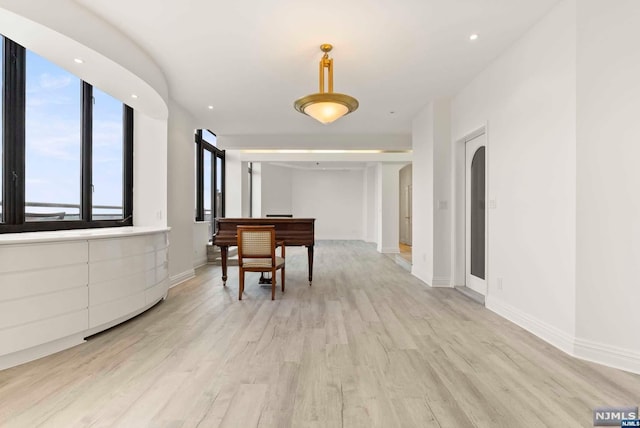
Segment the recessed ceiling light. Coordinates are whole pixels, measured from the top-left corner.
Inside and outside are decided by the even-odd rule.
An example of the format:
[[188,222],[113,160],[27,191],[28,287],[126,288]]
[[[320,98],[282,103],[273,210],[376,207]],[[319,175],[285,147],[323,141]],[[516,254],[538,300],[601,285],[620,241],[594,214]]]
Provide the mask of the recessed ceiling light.
[[213,110],[214,107],[211,105],[209,105],[208,108],[209,110]]
[[80,64],[84,63],[84,60],[80,58],[75,58],[74,61],[75,63]]
[[469,40],[474,41],[478,39],[479,35],[477,34],[472,34],[469,36]]
[[132,93],[131,98],[136,99],[139,97],[135,94],[133,94]]

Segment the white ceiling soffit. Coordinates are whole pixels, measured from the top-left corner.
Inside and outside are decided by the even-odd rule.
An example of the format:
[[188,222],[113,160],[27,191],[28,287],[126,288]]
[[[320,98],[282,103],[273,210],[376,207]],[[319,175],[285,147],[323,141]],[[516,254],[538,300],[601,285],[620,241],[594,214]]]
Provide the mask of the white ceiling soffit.
[[295,134],[265,135],[222,135],[217,138],[217,146],[223,149],[305,149],[334,149],[349,150],[368,149],[391,150],[410,150],[412,146],[411,136],[407,134],[325,134],[315,134],[299,135]]
[[410,151],[392,152],[380,152],[370,151],[360,152],[347,150],[339,152],[317,150],[309,151],[303,150],[290,152],[286,151],[277,151],[227,150],[226,155],[228,159],[237,159],[244,162],[261,162],[287,164],[298,164],[302,162],[307,165],[315,164],[316,162],[335,165],[340,164],[364,164],[391,163],[406,164],[411,162],[414,154]]
[[[168,95],[167,84],[162,73],[156,64],[136,45],[129,38],[107,23],[71,0],[58,0],[47,5],[34,2],[0,0],[0,27],[2,34],[97,87],[153,118],[166,120],[169,111],[166,102]],[[81,64],[74,62],[75,57],[85,61]],[[131,94],[137,94],[137,99],[132,98]]]
[[308,170],[331,171],[362,170],[367,167],[367,163],[363,162],[323,162],[313,161],[311,162],[267,162],[270,164],[276,166],[293,169]]
[[[320,2],[294,0],[250,1],[197,0],[164,2],[160,6],[157,0],[75,0],[80,4],[102,17],[125,33],[157,62],[167,78],[171,97],[194,114],[199,126],[209,128],[219,135],[246,134],[312,134],[411,133],[411,118],[433,98],[453,95],[549,11],[560,0],[349,0],[327,0]],[[355,96],[360,102],[359,110],[329,125],[323,125],[295,111],[292,106],[295,99],[317,91],[319,47],[323,43],[333,43],[335,91]],[[471,33],[480,34],[477,41],[468,40]]]

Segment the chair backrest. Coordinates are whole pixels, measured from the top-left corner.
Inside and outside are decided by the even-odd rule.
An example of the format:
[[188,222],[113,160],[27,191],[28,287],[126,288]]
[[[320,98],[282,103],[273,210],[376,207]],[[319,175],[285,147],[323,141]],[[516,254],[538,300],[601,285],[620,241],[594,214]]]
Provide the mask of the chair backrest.
[[275,259],[275,226],[271,225],[261,226],[237,226],[238,244],[238,256],[239,260],[246,258],[270,258]]

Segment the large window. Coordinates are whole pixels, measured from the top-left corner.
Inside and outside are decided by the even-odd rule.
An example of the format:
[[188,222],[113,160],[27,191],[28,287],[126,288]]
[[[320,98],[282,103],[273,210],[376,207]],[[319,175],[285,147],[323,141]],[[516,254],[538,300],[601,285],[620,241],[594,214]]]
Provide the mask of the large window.
[[[2,201],[4,192],[3,191],[3,185],[4,179],[3,168],[4,150],[3,145],[0,139],[0,224],[4,223],[3,222],[3,208]],[[0,58],[4,58],[4,38],[0,36]],[[0,93],[2,93],[4,85],[3,72],[3,67],[0,66],[0,85],[2,86],[2,90]],[[3,115],[3,104],[4,103],[0,102],[0,129],[2,129]]]
[[222,201],[223,189],[222,187],[223,179],[222,173],[223,169],[223,158],[217,155],[216,154],[215,161],[215,170],[214,193],[215,200],[214,205],[214,217],[223,217],[223,199]]
[[224,180],[225,156],[224,151],[216,148],[216,135],[207,130],[198,130],[195,137],[196,147],[196,221],[206,221],[210,223],[211,234],[215,233],[215,217],[225,217],[224,205],[225,203],[224,190]]
[[203,168],[203,204],[204,212],[203,221],[212,221],[213,212],[213,203],[212,192],[214,180],[213,169],[213,153],[206,149],[203,152],[204,159]]
[[26,51],[25,175],[25,221],[64,220],[79,220],[81,199],[80,177],[81,165],[81,80],[32,52]]
[[12,232],[119,226],[132,224],[132,202],[133,112],[131,108],[54,64],[4,37],[2,45],[3,68],[0,77],[2,84],[2,160],[0,164],[0,183],[3,187],[0,205],[0,232]]
[[122,103],[109,95],[94,87],[93,92],[93,105],[92,140],[93,144],[92,157],[93,162],[92,173],[93,196],[92,201],[92,215],[94,219],[120,219],[124,218],[123,205],[123,159],[124,147],[123,110]]

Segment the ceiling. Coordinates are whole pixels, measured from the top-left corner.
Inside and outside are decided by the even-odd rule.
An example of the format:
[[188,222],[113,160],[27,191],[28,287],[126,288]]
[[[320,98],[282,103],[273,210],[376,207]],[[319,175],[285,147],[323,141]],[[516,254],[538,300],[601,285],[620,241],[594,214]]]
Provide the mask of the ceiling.
[[365,162],[332,161],[310,161],[288,162],[266,162],[272,165],[286,168],[310,170],[327,171],[336,171],[359,170],[363,170],[369,165]]
[[[454,95],[556,4],[559,0],[334,0],[323,1],[295,0],[254,1],[187,0],[159,3],[155,0],[75,0],[81,5],[108,21],[146,51],[165,73],[171,97],[190,112],[198,120],[198,126],[208,128],[219,135],[289,134],[340,134],[411,133],[411,118],[433,98]],[[293,100],[317,91],[319,47],[322,43],[333,43],[335,91],[352,95],[360,101],[360,109],[331,125],[322,125],[294,111]],[[468,40],[471,33],[480,34],[477,41]]]

